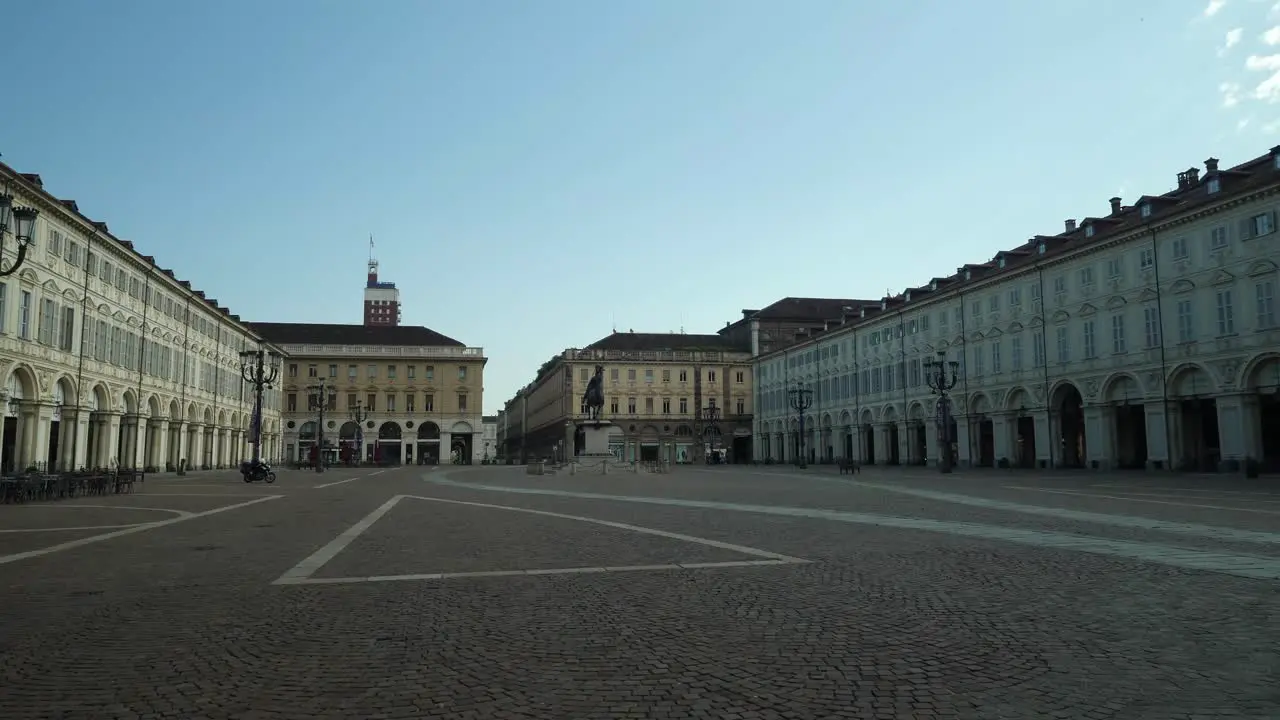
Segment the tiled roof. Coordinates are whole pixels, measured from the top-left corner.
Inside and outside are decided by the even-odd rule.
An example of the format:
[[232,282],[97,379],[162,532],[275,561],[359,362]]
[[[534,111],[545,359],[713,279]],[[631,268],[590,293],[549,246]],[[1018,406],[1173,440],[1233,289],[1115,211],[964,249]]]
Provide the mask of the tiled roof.
[[[1280,146],[1275,146],[1266,154],[1226,170],[1219,169],[1219,160],[1212,158],[1206,161],[1203,176],[1196,167],[1177,173],[1177,188],[1158,195],[1142,195],[1136,205],[1124,206],[1120,198],[1109,198],[1109,214],[1097,217],[1086,217],[1078,223],[1068,219],[1062,232],[1052,235],[1038,235],[1010,250],[998,251],[990,261],[965,264],[954,273],[934,278],[923,285],[886,296],[875,302],[787,298],[761,311],[761,315],[778,305],[793,302],[799,308],[810,302],[827,303],[828,311],[839,301],[857,307],[867,306],[865,318],[853,313],[844,325],[830,328],[827,332],[871,322],[886,312],[895,312],[929,297],[967,288],[973,283],[984,282],[1006,274],[1025,270],[1028,266],[1088,247],[1104,244],[1172,219],[1186,216],[1208,206],[1228,202],[1235,198],[1280,184]],[[1210,181],[1216,181],[1218,191],[1209,193]],[[1149,212],[1144,218],[1140,207],[1149,204]],[[840,317],[838,307],[826,317]],[[814,332],[810,339],[815,339],[826,333]]]
[[752,314],[755,318],[769,320],[807,320],[820,321],[841,317],[843,308],[848,307],[858,308],[865,304],[878,304],[879,301],[850,299],[785,297]]
[[639,351],[644,350],[727,350],[735,348],[720,335],[711,335],[672,333],[652,333],[614,332],[582,349],[619,350]]
[[347,324],[291,323],[249,322],[245,323],[270,342],[281,344],[373,345],[400,346],[443,347],[449,346],[466,347],[463,343],[422,326],[372,326]]

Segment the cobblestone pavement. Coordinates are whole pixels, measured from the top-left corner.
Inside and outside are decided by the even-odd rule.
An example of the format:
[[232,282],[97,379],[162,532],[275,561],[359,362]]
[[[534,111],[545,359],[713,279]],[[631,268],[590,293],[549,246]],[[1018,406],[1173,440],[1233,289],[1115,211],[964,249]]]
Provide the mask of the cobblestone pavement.
[[0,718],[308,718],[1112,718],[1119,720],[1280,719],[1280,489],[1256,483],[1098,475],[964,473],[943,479],[923,471],[869,471],[849,479],[822,468],[683,468],[669,475],[630,474],[528,476],[516,467],[283,472],[276,485],[244,484],[233,473],[154,478],[133,494],[0,508]]

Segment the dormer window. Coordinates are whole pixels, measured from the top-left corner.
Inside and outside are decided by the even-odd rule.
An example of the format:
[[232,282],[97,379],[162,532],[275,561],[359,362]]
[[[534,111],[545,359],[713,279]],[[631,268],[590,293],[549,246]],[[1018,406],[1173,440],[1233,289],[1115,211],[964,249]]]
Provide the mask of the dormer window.
[[932,291],[936,291],[937,289],[937,284],[936,280],[932,280],[930,284],[930,290]]
[[1207,192],[1211,194],[1219,192],[1220,188],[1220,178],[1215,177],[1208,180],[1207,187]]
[[886,299],[882,299],[881,307],[882,311],[887,309],[887,301]]
[[1141,206],[1140,213],[1142,218],[1147,218],[1151,217],[1152,209],[1149,203],[1145,203]]
[[967,281],[971,279],[971,271],[965,269],[964,274],[964,279]]
[[1085,237],[1089,238],[1093,237],[1095,233],[1094,225],[1090,224],[1085,226]]
[[1280,154],[1276,154],[1273,159],[1273,165],[1275,169],[1280,170]]
[[911,298],[911,293],[909,290],[905,292],[904,297],[905,302],[910,302]]
[[865,318],[866,314],[866,310],[864,306],[863,308],[860,309],[860,316],[861,318]]
[[1037,247],[1037,252],[1041,255],[1045,254],[1047,250],[1047,246],[1044,242],[1040,242]]
[[998,258],[998,264],[999,268],[1004,269],[1006,266],[1006,259],[1003,255]]

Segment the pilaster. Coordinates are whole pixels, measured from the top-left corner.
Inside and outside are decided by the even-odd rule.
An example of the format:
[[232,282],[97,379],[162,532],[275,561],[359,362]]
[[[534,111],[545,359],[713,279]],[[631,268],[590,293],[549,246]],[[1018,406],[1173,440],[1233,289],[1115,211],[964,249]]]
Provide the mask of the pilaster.
[[1115,463],[1114,440],[1114,409],[1104,405],[1090,405],[1083,408],[1084,415],[1086,452],[1086,465],[1107,471],[1114,468]]

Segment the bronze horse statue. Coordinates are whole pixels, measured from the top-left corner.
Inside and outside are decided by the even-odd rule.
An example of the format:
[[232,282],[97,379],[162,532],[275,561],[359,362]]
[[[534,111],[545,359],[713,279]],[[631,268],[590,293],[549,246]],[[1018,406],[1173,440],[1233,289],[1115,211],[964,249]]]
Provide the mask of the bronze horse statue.
[[583,397],[582,402],[586,409],[588,419],[597,421],[601,419],[605,401],[603,388],[604,370],[602,366],[596,366],[594,375],[589,381]]

